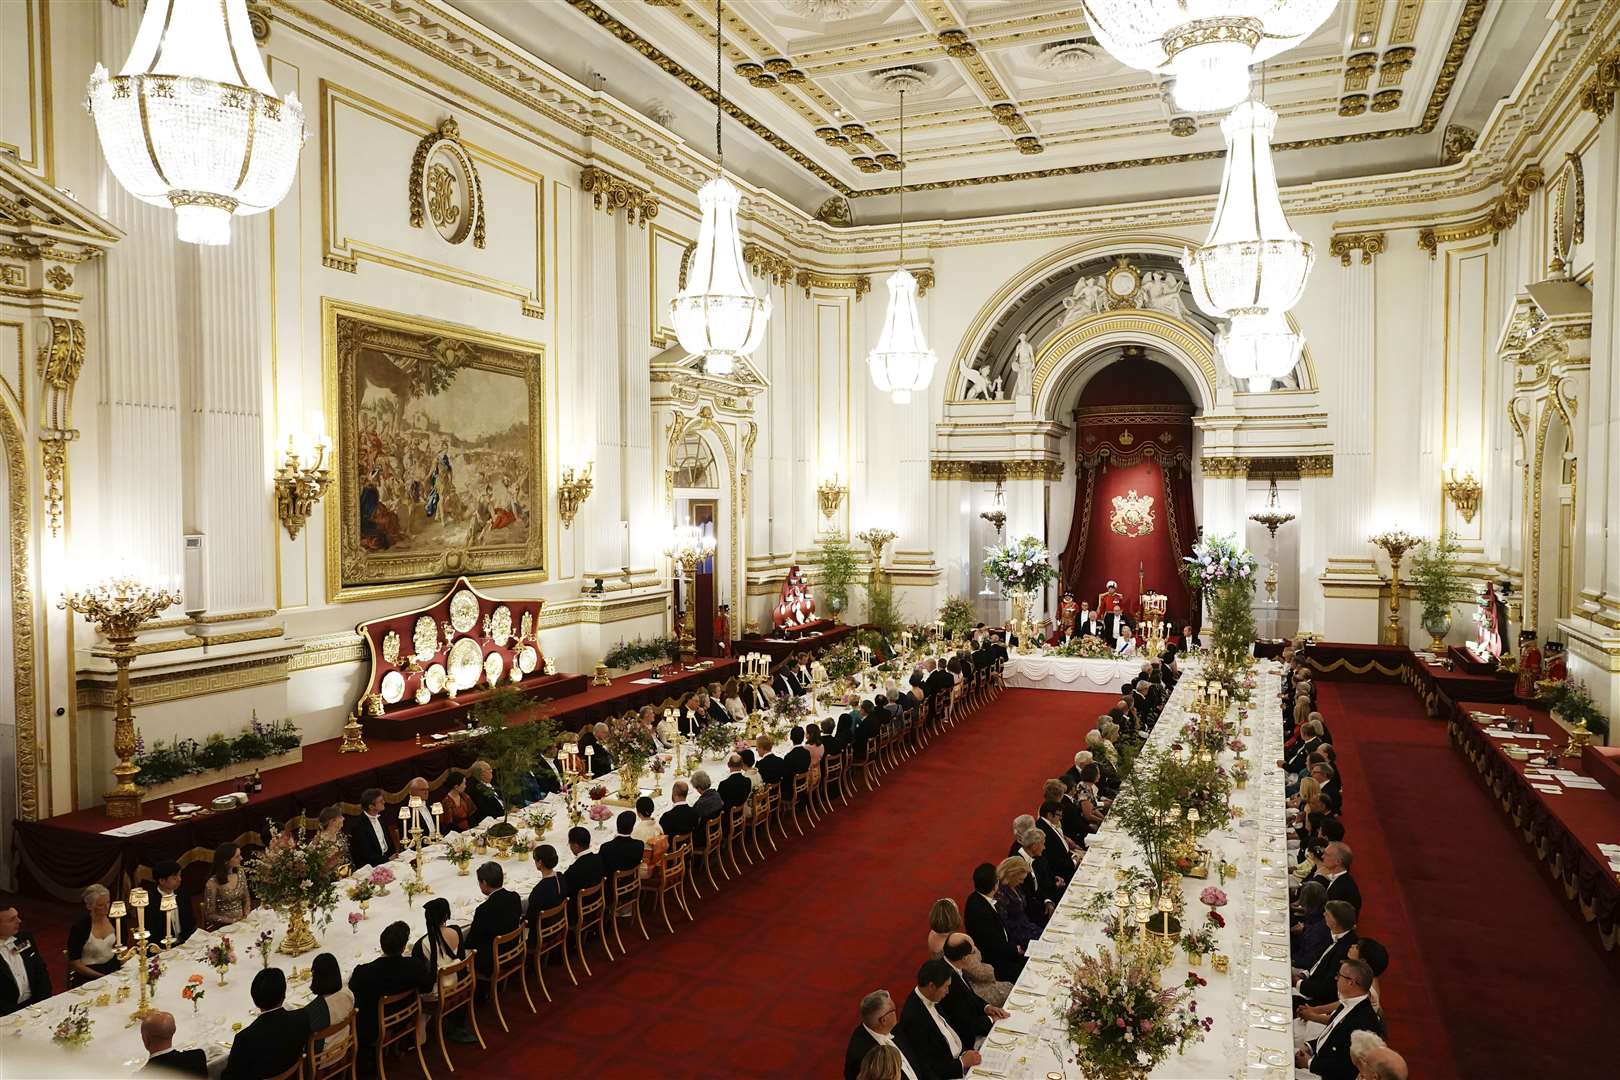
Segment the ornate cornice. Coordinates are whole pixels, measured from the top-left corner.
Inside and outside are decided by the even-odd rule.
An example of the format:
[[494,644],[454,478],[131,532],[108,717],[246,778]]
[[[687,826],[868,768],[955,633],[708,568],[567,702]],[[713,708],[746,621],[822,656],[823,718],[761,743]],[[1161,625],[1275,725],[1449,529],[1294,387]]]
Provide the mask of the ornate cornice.
[[587,165],[581,170],[580,185],[582,190],[592,195],[594,208],[611,215],[620,209],[625,209],[627,221],[642,227],[657,216],[660,208],[658,197],[647,189],[615,175],[597,166]]
[[869,274],[863,273],[839,275],[805,269],[801,269],[796,273],[795,284],[803,290],[806,298],[810,297],[813,289],[832,290],[853,290],[857,301],[861,300],[871,289],[871,278]]
[[1286,456],[1225,456],[1211,455],[1199,459],[1199,465],[1205,476],[1215,478],[1298,479],[1304,477],[1331,477],[1333,473],[1333,460],[1331,455]]
[[1438,247],[1444,244],[1491,235],[1494,243],[1500,233],[1513,226],[1525,209],[1529,207],[1532,194],[1541,187],[1544,181],[1543,171],[1539,165],[1533,163],[1524,166],[1482,215],[1459,223],[1424,228],[1419,230],[1417,241],[1419,247],[1427,251],[1432,259],[1437,257]]
[[1342,266],[1351,266],[1351,252],[1360,251],[1362,264],[1371,265],[1375,255],[1382,253],[1386,248],[1386,233],[1381,232],[1335,234],[1330,241],[1330,254],[1339,258]]
[[1594,113],[1601,122],[1613,109],[1616,91],[1620,89],[1620,45],[1598,58],[1592,73],[1581,86],[1579,99],[1581,108]]
[[752,272],[780,286],[787,286],[794,279],[795,267],[786,256],[781,255],[758,243],[750,242],[743,245],[743,259]]
[[936,480],[961,480],[975,482],[991,482],[1015,480],[1039,480],[1054,482],[1061,480],[1064,470],[1064,462],[1053,459],[967,460],[935,458],[930,461],[930,478]]

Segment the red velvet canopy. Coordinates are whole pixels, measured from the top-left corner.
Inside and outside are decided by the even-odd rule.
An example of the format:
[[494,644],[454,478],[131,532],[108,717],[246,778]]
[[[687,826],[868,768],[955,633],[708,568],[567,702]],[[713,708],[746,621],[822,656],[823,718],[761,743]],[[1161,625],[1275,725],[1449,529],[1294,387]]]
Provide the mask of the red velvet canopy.
[[1137,615],[1142,590],[1166,595],[1169,619],[1176,625],[1190,617],[1190,597],[1180,570],[1196,536],[1191,483],[1193,402],[1172,371],[1142,356],[1128,356],[1108,366],[1088,383],[1073,414],[1076,429],[1077,477],[1076,501],[1069,537],[1059,565],[1063,588],[1094,607],[1108,580],[1116,580],[1128,612]]

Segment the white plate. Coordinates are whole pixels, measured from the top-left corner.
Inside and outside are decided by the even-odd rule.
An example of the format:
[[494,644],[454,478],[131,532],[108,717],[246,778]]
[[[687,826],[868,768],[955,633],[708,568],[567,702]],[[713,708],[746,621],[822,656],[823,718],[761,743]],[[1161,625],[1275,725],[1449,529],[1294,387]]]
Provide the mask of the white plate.
[[525,675],[533,672],[538,664],[538,653],[534,647],[525,645],[520,651],[517,658],[517,663],[520,670]]
[[435,695],[443,692],[446,686],[447,678],[445,669],[442,664],[434,663],[424,672],[424,684],[430,693]]
[[450,682],[458,691],[468,689],[476,685],[482,673],[482,653],[477,641],[471,638],[461,638],[452,647],[449,654],[448,673]]
[[505,658],[500,652],[491,652],[484,658],[483,669],[488,681],[493,685],[498,683],[505,668]]
[[405,689],[405,678],[398,670],[386,672],[381,682],[380,690],[383,701],[387,704],[393,704],[398,702],[402,699]]

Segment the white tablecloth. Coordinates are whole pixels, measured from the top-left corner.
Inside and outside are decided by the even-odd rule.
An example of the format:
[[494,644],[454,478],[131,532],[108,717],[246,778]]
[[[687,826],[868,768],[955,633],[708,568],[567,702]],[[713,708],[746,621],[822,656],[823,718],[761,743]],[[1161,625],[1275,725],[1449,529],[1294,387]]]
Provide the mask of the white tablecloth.
[[1137,677],[1143,661],[1139,658],[1095,659],[1030,654],[1010,656],[1004,667],[1004,681],[1010,687],[1091,692],[1117,692],[1124,683]]
[[[1217,974],[1207,960],[1195,970],[1210,983],[1196,994],[1201,1014],[1214,1016],[1214,1028],[1187,1052],[1164,1062],[1152,1076],[1182,1080],[1293,1076],[1283,778],[1280,771],[1267,766],[1281,756],[1282,726],[1275,664],[1263,661],[1249,723],[1254,735],[1245,738],[1252,776],[1245,790],[1233,792],[1233,804],[1243,812],[1228,828],[1206,835],[1199,845],[1238,867],[1238,875],[1225,883],[1227,926],[1218,932],[1218,950],[1232,958],[1228,975]],[[1044,1077],[1048,1071],[1078,1078],[1061,1019],[1063,966],[1061,962],[1031,959],[1008,1000],[1011,1017],[994,1028],[982,1049],[987,1055],[1006,1054],[1005,1071],[972,1070],[970,1076]],[[1059,958],[1107,946],[1100,923],[1082,914],[1096,893],[1115,889],[1115,866],[1144,865],[1133,840],[1110,819],[1100,828],[1042,937],[1030,954],[1049,948]],[[1179,737],[1199,662],[1189,661],[1148,742],[1164,748]],[[1201,890],[1219,880],[1213,872],[1208,880],[1183,878],[1185,917],[1202,920]],[[1180,951],[1164,971],[1167,984],[1189,970]]]
[[[0,1076],[120,1076],[136,1072],[146,1061],[137,1026],[127,1019],[137,1005],[128,963],[122,972],[0,1018]],[[271,930],[278,945],[284,935],[285,917],[261,907],[223,932],[231,938],[238,962],[228,973],[225,987],[204,960],[206,948],[218,938],[200,929],[184,946],[162,955],[165,971],[156,988],[152,1004],[173,1014],[177,1022],[176,1049],[204,1048],[214,1078],[222,1071],[236,1028],[247,1025],[255,1014],[249,992],[252,978],[262,965],[253,944],[261,931]],[[347,898],[347,884],[340,887],[340,899],[329,927],[318,929],[319,947],[294,959],[271,952],[270,964],[289,972],[288,1009],[309,1003],[308,967],[318,952],[333,952],[347,981],[355,966],[379,956],[378,934],[391,922],[402,919],[411,925],[411,945],[426,931],[422,904],[437,896],[450,900],[453,923],[466,926],[482,897],[474,875],[460,876],[440,845],[424,847],[424,877],[434,892],[408,903],[402,883],[413,872],[405,862],[390,863],[397,878],[388,895],[370,901],[367,918],[351,931],[347,916],[360,906]],[[52,1031],[71,1005],[88,1002],[94,1024],[92,1045],[79,1051],[58,1047],[51,1040]],[[573,862],[565,838],[570,825],[562,795],[551,795],[544,802],[556,815],[551,829],[539,841],[553,844],[561,858],[559,872]],[[539,875],[530,855],[500,860],[506,885],[526,900]],[[684,747],[687,778],[696,767],[705,769],[716,784],[727,774],[723,756],[698,763],[696,747]],[[643,776],[641,787],[658,787],[658,814],[670,807],[669,791],[676,777],[668,770],[661,777]],[[182,986],[193,973],[204,975],[205,996],[197,1011],[179,996]],[[598,827],[587,818],[583,825],[592,831],[592,849],[615,834],[613,820]],[[115,995],[119,985],[131,986],[130,998],[97,1008],[92,1002],[103,992]],[[599,780],[617,797],[617,775],[609,774]],[[842,707],[815,708],[816,719],[835,715]],[[591,784],[579,785],[582,801]]]

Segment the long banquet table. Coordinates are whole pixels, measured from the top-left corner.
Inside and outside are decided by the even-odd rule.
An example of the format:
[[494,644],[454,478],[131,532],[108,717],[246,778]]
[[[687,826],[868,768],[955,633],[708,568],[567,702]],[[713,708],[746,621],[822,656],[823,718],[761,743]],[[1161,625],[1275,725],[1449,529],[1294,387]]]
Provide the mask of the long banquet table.
[[[44,1075],[29,1070],[28,1065],[48,1066],[51,1075],[108,1077],[134,1074],[146,1061],[137,1026],[127,1021],[136,1004],[128,963],[121,972],[51,998],[0,1019],[0,1076]],[[259,907],[243,921],[226,928],[239,962],[229,970],[225,987],[203,957],[218,936],[200,929],[185,945],[161,955],[166,970],[156,988],[152,1004],[173,1014],[177,1022],[176,1049],[204,1048],[215,1080],[223,1069],[235,1031],[255,1016],[248,989],[261,961],[252,946],[261,931],[272,931],[277,944],[284,936],[285,917]],[[288,972],[288,1009],[309,1003],[308,967],[321,950],[335,954],[346,981],[356,965],[379,956],[378,935],[393,920],[410,923],[412,944],[425,932],[423,902],[438,896],[450,900],[453,923],[466,926],[482,898],[475,875],[461,876],[446,858],[443,843],[424,847],[424,877],[433,893],[408,902],[402,883],[412,872],[404,862],[389,863],[397,878],[387,895],[370,901],[368,916],[352,931],[347,917],[360,906],[347,898],[347,881],[340,888],[340,898],[329,927],[318,929],[319,948],[294,959],[271,952],[269,963]],[[88,1003],[94,1025],[92,1046],[70,1052],[51,1043],[51,1032],[70,1006]],[[561,858],[559,873],[573,862],[565,838],[570,825],[562,795],[550,795],[542,803],[555,814],[551,828],[535,842],[553,844]],[[525,900],[539,876],[531,856],[500,858],[506,884]],[[641,778],[642,789],[653,788],[659,814],[670,806],[669,793],[675,779],[672,769]],[[204,975],[205,996],[196,1011],[179,992],[190,974]],[[685,772],[704,767],[718,783],[725,771],[724,758],[697,761],[689,755]],[[597,826],[587,819],[583,824],[592,830],[592,849],[615,834],[612,820]],[[132,987],[129,999],[104,1006],[92,1004],[101,993],[115,993],[119,985]],[[618,776],[612,772],[599,779],[616,799]],[[814,709],[817,720],[837,715],[837,705]],[[496,858],[493,850],[472,864]],[[591,783],[580,784],[581,800]]]
[[[1280,758],[1283,736],[1276,663],[1262,660],[1245,738],[1252,773],[1245,789],[1233,792],[1232,805],[1242,811],[1227,828],[1207,834],[1199,844],[1211,852],[1211,867],[1222,858],[1239,869],[1223,886],[1230,902],[1223,912],[1227,925],[1217,932],[1218,951],[1231,957],[1228,974],[1216,974],[1208,960],[1196,969],[1188,968],[1179,949],[1163,974],[1171,985],[1194,969],[1210,984],[1197,992],[1200,1014],[1212,1016],[1215,1024],[1204,1040],[1162,1063],[1151,1076],[1179,1080],[1293,1076],[1292,1008],[1290,982],[1285,803],[1283,773],[1268,764]],[[1030,959],[1006,1003],[1011,1016],[995,1025],[983,1045],[985,1061],[968,1075],[1007,1078],[1081,1075],[1069,1052],[1063,1021],[1065,958],[1110,947],[1099,923],[1084,912],[1097,893],[1114,891],[1117,867],[1144,865],[1135,843],[1110,817],[1094,837],[1044,933],[1027,951]],[[1149,738],[1149,744],[1163,749],[1179,738],[1201,661],[1191,659]],[[1202,920],[1201,890],[1219,880],[1213,872],[1208,880],[1182,878],[1184,920]],[[1229,766],[1235,755],[1226,750],[1220,760]]]
[[1142,659],[1137,657],[1109,658],[1067,657],[1035,653],[1011,655],[1006,662],[1003,671],[1005,684],[1009,687],[1106,693],[1117,692],[1124,682],[1135,678],[1141,669]]

